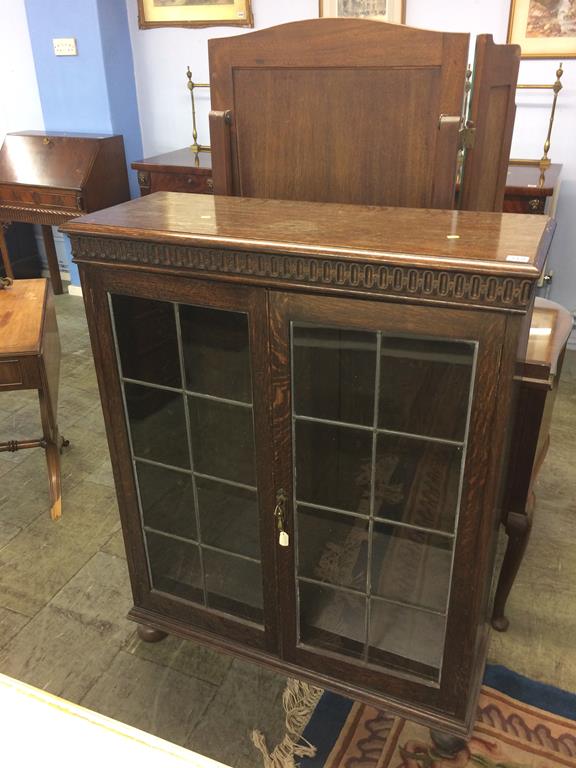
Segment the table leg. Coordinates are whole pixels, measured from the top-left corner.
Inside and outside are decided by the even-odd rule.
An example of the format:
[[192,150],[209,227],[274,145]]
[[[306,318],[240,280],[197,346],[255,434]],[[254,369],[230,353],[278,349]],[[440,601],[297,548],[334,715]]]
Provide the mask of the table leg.
[[46,252],[49,271],[53,290],[55,294],[63,294],[63,289],[55,245],[51,225],[41,225],[44,244]]
[[50,511],[52,520],[57,520],[61,517],[62,511],[61,468],[60,456],[62,448],[68,445],[68,441],[60,436],[54,413],[51,405],[49,393],[42,389],[38,389],[42,427],[45,443],[45,448],[50,494]]
[[45,309],[43,329],[42,352],[39,362],[39,398],[49,480],[51,500],[51,517],[55,520],[60,517],[62,507],[61,492],[60,456],[62,448],[68,444],[59,433],[57,415],[60,366],[60,345],[53,297],[51,287],[48,286]]
[[504,614],[507,600],[524,556],[532,528],[532,511],[534,500],[533,495],[525,513],[510,513],[506,525],[508,540],[495,595],[491,625],[495,630],[503,632],[508,629],[509,621]]
[[14,279],[14,275],[9,256],[8,248],[5,236],[5,230],[7,230],[11,223],[4,222],[0,222],[0,249],[6,277],[10,279]]

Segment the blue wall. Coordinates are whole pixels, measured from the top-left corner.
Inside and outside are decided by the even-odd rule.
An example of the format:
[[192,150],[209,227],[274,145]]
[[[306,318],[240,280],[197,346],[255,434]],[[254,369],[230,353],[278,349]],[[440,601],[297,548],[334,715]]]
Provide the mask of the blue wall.
[[[142,147],[130,36],[125,2],[113,0],[25,0],[31,42],[46,132],[65,131],[95,133],[118,133],[123,135],[132,197],[139,195],[136,174],[130,170],[130,162],[142,158]],[[53,51],[52,38],[73,37],[77,40],[78,55],[73,57],[56,57]],[[70,264],[72,284],[79,285],[78,271],[74,264]],[[66,237],[67,257],[70,262],[70,250]]]
[[130,169],[130,163],[143,158],[143,152],[134,73],[134,66],[126,6],[125,2],[118,0],[97,0],[102,54],[108,95],[111,129],[111,133],[123,135],[128,166],[130,186],[132,197],[139,197],[139,189],[136,172]]

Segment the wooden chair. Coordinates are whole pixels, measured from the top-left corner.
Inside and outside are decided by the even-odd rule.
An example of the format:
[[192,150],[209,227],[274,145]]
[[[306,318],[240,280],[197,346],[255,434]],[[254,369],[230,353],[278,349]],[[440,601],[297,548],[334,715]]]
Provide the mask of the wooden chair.
[[52,290],[48,281],[44,279],[10,281],[3,279],[0,286],[0,392],[13,390],[38,389],[42,428],[43,434],[41,438],[0,442],[0,452],[42,447],[46,451],[51,505],[51,517],[55,520],[61,516],[61,489],[60,450],[69,444],[59,433],[57,422],[57,410],[60,358],[60,346]]
[[[364,204],[435,208],[453,208],[458,151],[461,144],[462,108],[466,77],[469,35],[429,31],[363,19],[325,18],[286,24],[235,37],[209,40],[210,75],[212,108],[210,125],[215,193],[259,197]],[[495,46],[488,34],[478,40],[472,110],[477,119],[474,161],[467,162],[461,197],[468,208],[503,197],[514,112],[513,105],[519,58],[519,46]],[[482,183],[482,197],[468,193],[468,186]],[[504,137],[495,153],[494,134]],[[483,162],[490,172],[479,173]]]
[[529,540],[535,503],[534,485],[548,449],[550,441],[550,425],[567,342],[572,328],[572,318],[568,310],[556,303],[537,297],[533,311],[526,360],[520,364],[520,383],[508,465],[504,485],[503,508],[503,522],[508,537],[508,541],[495,596],[492,620],[493,628],[504,632],[510,624],[505,614],[506,603],[523,558]]

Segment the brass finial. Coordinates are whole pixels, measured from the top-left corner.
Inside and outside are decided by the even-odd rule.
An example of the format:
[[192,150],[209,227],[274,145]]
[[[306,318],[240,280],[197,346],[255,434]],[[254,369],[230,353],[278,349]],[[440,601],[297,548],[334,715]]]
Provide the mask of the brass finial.
[[[556,79],[554,83],[540,84],[516,84],[517,90],[552,90],[554,95],[552,102],[547,133],[543,148],[544,152],[540,160],[534,159],[510,159],[510,165],[526,165],[539,166],[543,172],[551,165],[551,161],[548,155],[550,149],[551,139],[551,135],[553,127],[558,94],[563,87],[561,81],[563,74],[563,63],[560,62],[556,71]],[[542,176],[539,183],[543,183]]]
[[559,92],[562,88],[561,78],[563,74],[563,64],[559,63],[558,69],[556,71],[556,80],[552,87],[554,94],[550,117],[548,130],[544,146],[544,153],[540,161],[540,168],[543,170],[549,167],[551,163],[551,161],[548,156],[551,140],[551,135],[553,127],[557,100]]
[[197,134],[196,115],[194,93],[194,89],[195,85],[192,79],[192,73],[188,65],[186,74],[188,82],[187,83],[187,88],[189,89],[191,97],[192,120],[193,126],[193,143],[191,146],[192,151],[197,153],[200,148],[197,141]]
[[[196,119],[196,114],[194,93],[194,89],[200,87],[205,87],[210,88],[209,83],[195,83],[192,78],[192,73],[188,64],[186,73],[187,81],[187,87],[190,92],[191,101],[193,132],[193,142],[190,149],[197,154],[199,151],[210,151],[210,146],[198,144],[198,137]],[[199,161],[197,157],[196,159],[199,166]]]

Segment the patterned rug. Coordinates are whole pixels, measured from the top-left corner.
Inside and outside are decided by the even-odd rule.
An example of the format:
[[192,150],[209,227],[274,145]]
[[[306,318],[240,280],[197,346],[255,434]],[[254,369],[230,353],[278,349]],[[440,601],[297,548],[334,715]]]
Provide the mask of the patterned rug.
[[297,765],[301,768],[465,768],[549,768],[553,766],[576,768],[576,695],[536,682],[498,666],[488,666],[480,699],[476,726],[469,742],[431,732],[428,728],[328,692],[322,694],[300,740],[303,750],[295,752],[294,762],[279,760],[269,765]]

